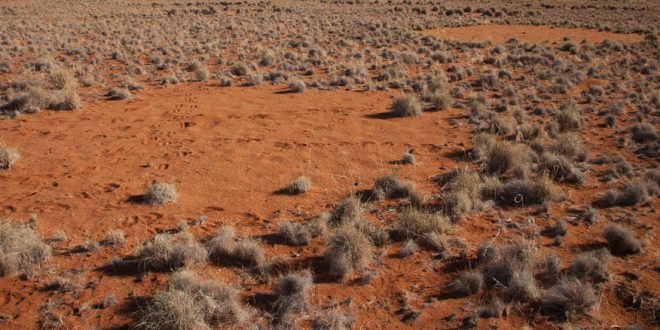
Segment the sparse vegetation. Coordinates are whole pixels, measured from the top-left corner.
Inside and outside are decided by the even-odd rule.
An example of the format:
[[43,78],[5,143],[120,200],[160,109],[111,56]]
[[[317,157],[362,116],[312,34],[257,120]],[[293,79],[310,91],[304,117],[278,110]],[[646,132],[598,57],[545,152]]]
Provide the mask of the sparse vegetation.
[[7,170],[12,166],[20,159],[20,155],[17,149],[9,148],[1,144],[0,145],[0,170]]
[[166,271],[173,270],[188,266],[199,264],[206,262],[207,256],[207,250],[200,244],[196,242],[193,236],[189,233],[184,232],[176,235],[166,234],[158,234],[153,239],[146,241],[143,245],[139,247],[136,253],[136,257],[141,268],[146,270],[161,271]]
[[605,228],[603,235],[606,240],[607,240],[610,252],[616,255],[624,255],[641,253],[641,246],[640,242],[630,230],[618,225],[610,225]]
[[50,246],[44,243],[41,237],[28,226],[24,224],[15,223],[5,219],[0,219],[0,277],[12,275],[21,272],[31,273],[52,255]]
[[329,275],[339,280],[343,280],[348,274],[354,271],[360,271],[366,268],[370,264],[374,251],[373,243],[369,239],[363,232],[350,225],[345,225],[336,229],[330,238],[325,251],[324,256],[325,261],[328,268],[327,270]]
[[164,183],[154,182],[147,187],[147,191],[144,195],[143,199],[145,203],[153,205],[160,205],[175,202],[177,198],[176,186],[172,184],[168,184]]
[[[660,191],[658,124],[658,6],[648,0],[622,3],[489,1],[485,3],[398,1],[247,1],[193,2],[120,0],[116,1],[7,1],[0,10],[0,139],[16,145],[0,147],[0,193],[3,215],[31,215],[28,222],[0,221],[0,275],[19,275],[1,286],[9,302],[3,305],[0,322],[8,328],[132,327],[147,329],[284,328],[346,329],[371,324],[413,328],[562,327],[600,328],[614,325],[644,328],[657,326],[655,221]],[[146,179],[173,180],[151,184],[143,194],[132,190]],[[583,316],[598,303],[598,313]],[[136,324],[122,324],[128,316]]]
[[119,229],[109,230],[105,237],[101,242],[104,245],[116,247],[121,247],[125,245],[126,241],[124,233],[121,229]]
[[292,195],[304,193],[310,190],[311,188],[311,179],[305,176],[300,176],[290,183],[289,184],[286,189],[287,190],[289,194],[294,194]]
[[236,290],[224,284],[197,279],[193,273],[187,271],[181,271],[173,275],[167,290],[157,293],[146,306],[139,311],[140,318],[133,328],[140,329],[198,329],[209,328],[214,325],[237,325],[246,321],[248,313],[240,303]]
[[601,194],[594,202],[594,206],[602,208],[606,208],[618,206],[623,207],[632,206],[641,202],[648,198],[648,194],[645,187],[641,184],[633,183],[618,189],[610,189]]
[[304,81],[300,80],[298,80],[291,82],[289,85],[289,89],[294,93],[303,93],[305,92],[307,87]]
[[279,280],[274,290],[274,294],[277,298],[273,307],[273,311],[277,322],[286,324],[291,322],[292,314],[304,312],[307,306],[308,292],[312,285],[312,273],[308,270],[287,274]]
[[409,94],[395,98],[391,108],[392,113],[400,117],[418,117],[422,115],[422,107],[419,101],[415,96]]
[[463,297],[472,295],[480,293],[484,286],[484,279],[482,274],[478,272],[465,272],[458,278],[449,283],[446,289],[447,295],[454,297]]
[[291,245],[308,245],[312,238],[312,234],[309,229],[305,225],[298,223],[294,223],[289,221],[285,221],[278,225],[277,233],[281,240]]
[[592,288],[587,284],[582,283],[578,280],[563,280],[550,288],[546,295],[542,298],[541,305],[541,311],[546,315],[556,320],[563,321],[568,319],[577,314],[582,314],[589,310],[592,306],[596,304],[597,300]]

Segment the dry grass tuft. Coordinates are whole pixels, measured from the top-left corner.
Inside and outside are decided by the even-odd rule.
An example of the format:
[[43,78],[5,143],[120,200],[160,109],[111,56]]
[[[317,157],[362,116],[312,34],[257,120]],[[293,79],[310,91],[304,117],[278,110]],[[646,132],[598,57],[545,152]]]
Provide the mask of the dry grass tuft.
[[601,194],[593,203],[595,207],[603,208],[616,207],[614,206],[623,207],[632,206],[648,199],[648,193],[644,185],[637,183],[632,183],[618,189],[610,189]]
[[584,282],[604,282],[609,280],[608,264],[609,254],[588,253],[577,256],[570,264],[567,270],[568,274]]
[[354,322],[354,318],[350,315],[333,310],[326,315],[321,316],[315,319],[312,324],[312,328],[315,330],[350,330]]
[[17,162],[20,158],[20,154],[17,149],[9,148],[2,144],[0,144],[0,170],[7,170]]
[[274,290],[274,294],[277,298],[273,305],[273,312],[275,316],[276,323],[285,324],[290,324],[293,316],[292,314],[304,312],[307,306],[308,293],[309,289],[313,286],[312,275],[309,270],[305,270],[299,272],[287,274],[279,280]]
[[294,93],[303,93],[305,92],[307,87],[304,81],[300,80],[297,80],[290,83],[289,86],[290,91]]
[[50,246],[44,243],[42,239],[33,229],[26,225],[17,223],[10,222],[7,220],[0,219],[0,277],[15,274],[19,272],[26,272],[30,273],[51,256],[51,250]]
[[374,253],[374,246],[370,239],[361,231],[351,225],[345,225],[336,229],[330,238],[324,254],[328,275],[339,280],[343,280],[345,276],[354,271],[360,271],[366,268],[370,263]]
[[154,182],[148,186],[143,198],[144,202],[153,205],[160,205],[175,202],[177,198],[176,186],[172,184],[168,184],[164,183]]
[[311,189],[311,180],[309,177],[305,176],[301,176],[290,182],[286,188],[286,190],[288,193],[293,195],[305,193]]
[[419,101],[415,95],[408,94],[395,98],[395,99],[392,105],[391,110],[393,114],[399,117],[418,117],[422,115],[422,107]]
[[161,329],[183,329],[188,330],[209,329],[213,326],[222,325],[229,326],[244,323],[249,316],[245,308],[241,305],[237,290],[224,284],[199,279],[192,273],[188,271],[180,271],[173,275],[167,290],[157,293],[146,306],[139,311],[140,318],[133,328],[138,329],[152,330]]
[[357,222],[361,218],[361,214],[363,210],[362,204],[359,198],[354,195],[350,195],[342,200],[335,208],[328,222],[332,226],[337,227],[344,224],[351,224]]
[[146,270],[161,271],[167,271],[199,264],[205,263],[208,254],[205,248],[200,244],[195,241],[193,236],[189,233],[184,232],[175,235],[167,234],[162,234],[156,235],[153,239],[146,242],[137,250],[136,256],[141,267]]
[[619,225],[611,224],[606,227],[603,233],[604,238],[607,240],[610,252],[615,255],[622,256],[632,254],[637,254],[641,252],[641,244],[632,231]]
[[458,278],[454,280],[447,285],[445,294],[451,297],[457,298],[464,297],[480,293],[484,286],[484,278],[482,274],[478,272],[465,272]]
[[109,231],[101,242],[101,244],[108,246],[119,247],[124,246],[126,242],[125,236],[123,231],[120,229],[115,229]]
[[277,234],[280,239],[288,244],[296,246],[305,245],[309,244],[312,238],[312,234],[306,225],[299,223],[295,223],[288,221],[284,221],[278,225]]
[[399,215],[399,219],[394,225],[394,230],[399,237],[410,239],[419,239],[432,232],[443,233],[448,232],[451,226],[449,219],[438,213],[433,213],[413,208],[407,208]]
[[577,280],[562,280],[549,289],[548,293],[541,299],[541,309],[542,313],[554,320],[561,321],[565,321],[577,314],[583,314],[596,304],[597,300],[592,287]]

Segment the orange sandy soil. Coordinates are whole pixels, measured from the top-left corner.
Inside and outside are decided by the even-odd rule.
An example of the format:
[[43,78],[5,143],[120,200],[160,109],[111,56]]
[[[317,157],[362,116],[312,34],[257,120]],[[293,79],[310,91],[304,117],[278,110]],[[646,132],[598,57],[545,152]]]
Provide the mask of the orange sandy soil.
[[[37,276],[35,281],[10,276],[0,280],[1,310],[13,318],[3,326],[16,329],[35,324],[41,305],[56,302],[67,326],[89,325],[104,328],[131,323],[131,314],[118,307],[77,312],[82,305],[100,303],[107,294],[115,294],[121,302],[130,294],[149,296],[166,285],[167,274],[111,275],[94,269],[115,258],[129,255],[142,241],[203,214],[210,218],[202,226],[189,228],[198,239],[210,236],[223,223],[236,224],[240,235],[258,235],[272,233],[278,220],[311,218],[352,190],[369,188],[375,178],[393,170],[417,183],[426,195],[439,191],[427,178],[465,164],[448,157],[447,153],[459,151],[468,140],[470,130],[457,109],[425,114],[420,118],[384,118],[383,112],[391,103],[391,94],[383,92],[309,91],[304,94],[280,94],[281,86],[223,89],[205,85],[181,85],[163,89],[146,89],[133,100],[88,104],[84,111],[43,113],[0,122],[2,138],[21,150],[22,158],[11,170],[0,173],[4,188],[0,192],[2,216],[17,219],[39,214],[38,229],[46,238],[63,229],[71,240],[62,246],[82,244],[85,239],[100,241],[108,230],[121,227],[127,235],[128,245],[120,249],[102,248],[90,254],[59,254],[48,260],[45,273],[54,275],[68,269],[80,269],[86,283],[95,283],[75,297],[41,290],[53,276]],[[434,263],[426,251],[404,261],[391,256],[399,247],[398,243],[385,248],[384,264],[378,266],[376,281],[366,286],[332,283],[316,284],[311,306],[324,306],[352,297],[351,311],[357,318],[355,327],[395,328],[407,326],[393,315],[403,301],[423,312],[411,327],[445,328],[455,323],[440,319],[475,306],[481,298],[426,302],[464,268],[453,270],[451,263]],[[494,223],[510,216],[509,210],[498,210],[459,225],[456,234],[463,237],[471,247],[493,236]],[[130,197],[141,194],[150,180],[176,183],[180,197],[176,203],[157,208],[130,202]],[[641,287],[656,289],[648,260],[659,254],[652,237],[645,237],[650,243],[644,255],[631,257],[629,263],[615,257],[611,268],[615,275],[635,264],[642,273]],[[241,285],[246,299],[258,292],[268,292],[271,287],[237,275],[234,269],[207,266],[199,271],[202,276]],[[600,230],[581,226],[570,229],[565,245],[557,251],[566,263],[586,244],[601,242]],[[618,305],[611,291],[592,314],[607,324],[625,324],[633,317]],[[294,252],[309,258],[323,253],[321,241],[305,247],[266,246],[268,256],[295,260]],[[310,193],[296,197],[272,194],[300,173],[311,176],[314,186]],[[509,319],[481,320],[480,326],[519,327],[526,321],[513,315]],[[567,189],[569,200],[589,202],[595,192],[591,181],[585,185],[586,192]],[[391,165],[408,148],[414,149],[420,164],[414,166]],[[638,218],[641,223],[653,224],[654,214]],[[563,209],[575,203],[563,203],[552,208]],[[550,244],[550,239],[541,237],[542,246]],[[521,222],[525,216],[514,216],[512,221]],[[513,237],[513,231],[500,237]]]
[[513,38],[523,42],[534,43],[540,43],[544,42],[555,43],[561,42],[564,38],[568,38],[574,42],[580,42],[586,39],[592,43],[599,43],[605,40],[628,42],[638,42],[644,40],[644,36],[640,34],[625,34],[578,28],[566,28],[543,26],[521,25],[505,25],[490,24],[486,25],[480,25],[460,27],[453,27],[433,29],[423,31],[422,33],[444,39],[452,39],[460,41],[479,42],[489,40],[495,44],[502,44]]
[[[132,310],[127,310],[128,296],[150,296],[167,285],[168,274],[108,274],[96,268],[116,258],[130,255],[143,241],[204,214],[209,218],[203,225],[188,228],[198,240],[212,235],[221,224],[235,224],[240,236],[257,236],[274,232],[277,222],[287,219],[298,221],[316,216],[351,191],[370,188],[375,178],[393,171],[415,183],[427,197],[441,190],[428,177],[462,166],[473,166],[450,155],[468,148],[472,127],[457,109],[425,114],[419,118],[390,118],[385,114],[395,93],[308,90],[305,94],[285,94],[282,86],[218,88],[210,85],[190,84],[159,89],[147,88],[130,101],[88,101],[83,110],[67,113],[47,111],[0,122],[0,139],[21,152],[22,158],[11,170],[0,172],[0,216],[17,220],[38,214],[38,231],[46,238],[63,229],[70,241],[55,245],[61,249],[83,243],[86,239],[100,241],[108,230],[119,228],[127,234],[128,245],[118,249],[103,247],[92,253],[54,255],[44,266],[45,273],[26,280],[13,276],[0,278],[0,314],[11,318],[1,324],[6,329],[35,328],[44,305],[64,319],[66,328],[119,328],[132,324]],[[316,283],[310,300],[311,314],[300,322],[307,325],[325,307],[352,297],[351,308],[338,307],[356,317],[354,328],[446,328],[459,326],[460,318],[474,311],[483,297],[443,300],[431,299],[458,274],[471,265],[456,265],[446,261],[433,261],[426,251],[404,260],[391,257],[401,243],[386,246],[382,264],[376,266],[375,282],[361,287],[345,283]],[[659,295],[656,268],[659,252],[653,232],[660,204],[655,197],[645,206],[600,211],[602,220],[592,227],[571,226],[562,247],[551,247],[551,238],[537,238],[544,251],[553,250],[560,256],[564,265],[590,246],[604,243],[600,233],[612,217],[630,213],[637,221],[631,228],[646,242],[643,254],[624,259],[614,256],[609,268],[613,277],[595,309],[573,324],[606,328],[644,322],[646,316],[625,310],[613,291],[626,269],[642,274],[636,285]],[[459,224],[453,236],[465,238],[471,257],[478,243],[494,237],[501,222],[535,223],[540,229],[552,222],[529,216],[529,209],[505,209],[498,207],[478,215],[472,214]],[[236,269],[210,265],[198,270],[202,277],[228,282],[239,287],[247,303],[257,294],[270,292],[272,285],[259,283]],[[597,193],[607,188],[592,175],[580,190],[563,185],[559,188],[566,200],[552,204],[550,214],[563,218],[567,209],[589,203]],[[133,203],[130,197],[142,194],[152,179],[176,184],[179,195],[177,203],[156,207]],[[323,254],[323,242],[317,241],[307,247],[265,246],[268,259],[278,257],[296,269],[310,263],[307,259]],[[77,269],[84,287],[75,295],[42,290],[55,275]],[[599,128],[597,134],[583,134],[587,147],[595,154],[620,152],[612,145],[612,131]],[[278,195],[274,192],[302,173],[312,178],[312,191],[300,196]],[[479,328],[499,327],[517,329],[529,324],[513,306],[509,318],[479,320]],[[401,322],[395,313],[404,303],[421,312],[421,316],[410,326]],[[391,164],[408,149],[413,149],[419,162],[416,166]],[[121,304],[107,309],[80,309],[100,303],[107,294],[115,294]],[[499,245],[519,237],[519,229],[505,230],[498,237]],[[600,119],[590,113],[583,132],[594,130]],[[632,164],[652,167],[630,154],[624,154]],[[535,328],[560,327],[537,318]],[[369,220],[385,225],[384,220],[369,214]],[[632,114],[620,123],[633,122]],[[447,318],[456,313],[457,320]]]
[[[278,219],[299,219],[301,215],[316,215],[351,190],[368,188],[375,178],[396,167],[401,175],[423,184],[428,177],[439,172],[438,165],[453,166],[441,153],[459,147],[454,143],[467,140],[466,131],[453,130],[446,119],[457,115],[458,110],[427,114],[419,119],[379,118],[392,101],[387,93],[326,92],[310,91],[304,94],[277,94],[281,87],[223,89],[197,85],[181,86],[164,89],[143,91],[134,100],[88,104],[82,112],[46,112],[12,121],[0,121],[1,137],[20,150],[23,158],[11,170],[0,174],[4,186],[0,194],[3,217],[26,219],[32,213],[39,214],[38,229],[46,238],[63,229],[70,240],[69,245],[81,244],[85,239],[100,241],[109,229],[120,228],[127,234],[128,246],[120,251],[102,250],[91,255],[55,256],[50,262],[55,273],[68,268],[83,267],[87,281],[98,281],[96,288],[84,292],[78,303],[98,303],[108,293],[115,293],[120,299],[134,289],[141,293],[141,287],[133,288],[125,278],[109,277],[91,269],[130,251],[157,232],[175,228],[181,220],[207,215],[210,219],[200,228],[191,228],[198,238],[210,235],[223,223],[235,223],[240,235],[272,232]],[[8,324],[18,326],[35,323],[37,308],[52,294],[38,291],[40,284],[9,277],[0,280],[0,290],[3,294],[2,309],[16,319]],[[174,204],[157,208],[128,202],[131,196],[141,194],[152,179],[176,184],[180,199]],[[272,193],[300,174],[311,176],[314,186],[311,192],[299,197],[276,195]],[[81,322],[102,327],[124,323],[124,317],[105,312],[100,320],[92,312]],[[410,148],[414,149],[420,161],[419,166],[407,167],[388,165]],[[373,291],[387,288],[388,295],[396,294],[394,289],[376,285],[353,293],[376,303],[380,295]],[[320,285],[317,290],[317,299],[326,301],[336,285]],[[143,293],[150,293],[154,287],[148,285]],[[383,325],[387,318],[373,321]],[[149,161],[153,167],[144,168]],[[216,268],[211,273],[222,272]]]

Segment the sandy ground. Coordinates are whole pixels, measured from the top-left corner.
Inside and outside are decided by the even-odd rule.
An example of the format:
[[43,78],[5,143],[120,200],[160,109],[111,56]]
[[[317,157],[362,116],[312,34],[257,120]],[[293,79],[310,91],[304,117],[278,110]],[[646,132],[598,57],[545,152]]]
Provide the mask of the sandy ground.
[[[308,91],[303,94],[287,94],[283,86],[240,87],[222,88],[205,84],[189,84],[164,88],[147,88],[128,101],[88,101],[82,111],[41,113],[0,122],[0,139],[20,150],[22,158],[10,171],[0,172],[0,216],[17,220],[38,214],[38,231],[47,239],[61,229],[70,240],[55,247],[74,246],[88,240],[100,241],[108,230],[120,228],[127,234],[128,245],[120,249],[103,248],[91,253],[55,255],[45,266],[46,273],[31,281],[9,276],[0,280],[0,314],[13,318],[2,326],[8,329],[32,328],[45,306],[54,306],[53,311],[64,318],[66,328],[120,328],[131,323],[131,311],[125,306],[132,296],[149,296],[166,285],[167,274],[110,274],[97,268],[114,259],[129,254],[145,240],[205,214],[209,219],[202,225],[188,229],[199,239],[211,236],[221,224],[235,224],[240,236],[257,236],[273,232],[277,222],[288,219],[299,221],[316,216],[351,191],[370,188],[375,178],[393,171],[415,182],[426,196],[441,191],[429,178],[461,166],[474,166],[455,157],[468,147],[472,129],[458,109],[426,113],[420,118],[391,118],[386,112],[397,92]],[[433,299],[447,283],[468,266],[433,262],[426,251],[404,261],[391,256],[399,245],[385,247],[385,262],[377,268],[376,280],[367,286],[319,282],[313,290],[312,306],[325,306],[352,298],[350,311],[357,316],[354,328],[446,328],[458,326],[458,320],[484,298],[441,300]],[[425,32],[463,40],[503,42],[513,37],[532,42],[559,42],[565,35],[576,41],[586,38],[596,43],[605,39],[631,41],[641,38],[589,31],[516,26],[505,29],[481,26],[458,29],[442,29]],[[631,266],[643,276],[637,284],[658,293],[656,266],[659,251],[649,228],[658,222],[654,209],[660,206],[657,199],[632,211],[604,210],[605,218],[631,211],[637,218],[637,231],[647,243],[644,255],[612,260],[611,268],[615,283]],[[457,233],[473,247],[494,235],[497,221],[527,222],[528,210],[494,209],[458,226]],[[565,264],[588,246],[602,244],[601,232],[605,222],[592,227],[572,227],[561,248],[555,248]],[[606,290],[593,314],[604,328],[628,324],[638,318],[621,307],[613,290]],[[235,269],[207,266],[197,271],[204,277],[241,285],[245,301],[272,288],[244,277]],[[157,208],[132,202],[152,180],[176,184],[179,196],[178,202]],[[567,200],[552,205],[551,214],[563,214],[570,206],[588,204],[603,187],[592,176],[581,190],[562,186]],[[322,241],[301,248],[265,245],[268,258],[278,256],[290,264],[308,265],[308,259],[323,252]],[[49,279],[64,272],[79,274],[85,288],[76,296],[43,290]],[[313,180],[312,191],[301,196],[278,195],[274,192],[302,173]],[[615,150],[609,143],[611,131],[599,130],[586,141],[590,149],[603,153]],[[514,315],[508,319],[482,320],[478,327],[520,328],[527,322]],[[395,313],[404,302],[423,313],[412,325],[401,323]],[[101,302],[109,293],[117,296],[121,304],[108,309],[83,309]],[[406,150],[413,150],[419,163],[413,166],[396,164]],[[516,231],[501,234],[501,243],[517,237]],[[584,127],[586,132],[599,125],[592,116]],[[540,237],[540,244],[549,249],[551,239]],[[642,163],[631,155],[625,155],[633,165]],[[370,215],[370,221],[384,223],[384,219]],[[540,329],[551,325],[535,324]]]

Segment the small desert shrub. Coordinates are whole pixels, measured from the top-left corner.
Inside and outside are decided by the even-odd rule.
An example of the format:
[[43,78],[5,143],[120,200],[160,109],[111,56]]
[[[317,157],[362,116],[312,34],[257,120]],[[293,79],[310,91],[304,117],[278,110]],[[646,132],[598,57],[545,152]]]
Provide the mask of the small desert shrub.
[[245,238],[238,241],[235,246],[233,252],[233,257],[241,264],[247,266],[256,267],[262,267],[265,261],[265,257],[261,246],[257,240],[249,238]]
[[561,266],[561,262],[558,256],[554,253],[550,252],[545,254],[536,264],[536,268],[539,272],[539,279],[545,283],[551,285],[556,283],[560,278]]
[[329,224],[336,227],[345,224],[350,224],[355,222],[361,218],[361,214],[363,209],[361,201],[355,195],[350,195],[342,200],[335,208],[329,220]]
[[535,282],[533,275],[529,271],[515,272],[509,283],[502,291],[502,295],[506,301],[525,302],[534,302],[538,301],[540,294]]
[[304,176],[300,176],[291,182],[289,184],[286,188],[287,192],[292,195],[297,194],[305,193],[311,189],[311,179],[308,177]]
[[515,121],[508,117],[497,116],[489,119],[488,122],[489,122],[487,130],[489,133],[502,136],[508,136],[512,135],[515,131],[516,123]]
[[120,247],[124,245],[126,241],[124,234],[124,232],[120,229],[115,229],[109,231],[104,238],[101,243],[104,245],[109,246]]
[[476,134],[471,138],[472,145],[472,149],[471,153],[474,158],[480,159],[485,157],[493,144],[494,144],[496,140],[494,136],[490,134],[484,132],[480,132]]
[[318,216],[308,222],[307,227],[310,233],[313,238],[320,237],[325,235],[327,231],[327,227],[330,216],[327,212],[323,212]]
[[222,259],[226,259],[231,257],[233,250],[235,242],[235,231],[233,226],[226,225],[222,225],[218,230],[216,234],[207,242],[207,248],[209,252],[209,257],[212,261],[217,263],[221,263]]
[[369,238],[371,242],[377,246],[383,246],[388,242],[390,238],[389,233],[385,230],[376,226],[371,222],[365,219],[360,219],[353,224],[353,226],[364,234]]
[[391,110],[396,116],[403,117],[418,117],[422,115],[422,108],[416,96],[408,94],[395,98],[395,99],[392,105]]
[[409,152],[405,152],[401,160],[401,164],[416,164],[416,158],[412,151],[407,151]]
[[392,199],[409,197],[413,195],[418,195],[415,185],[411,182],[407,181],[402,181],[394,174],[389,174],[376,179],[371,196],[375,201],[383,198]]
[[1,106],[0,110],[26,112],[38,112],[39,109],[64,110],[73,110],[80,107],[81,103],[80,98],[76,91],[77,86],[73,85],[66,85],[64,89],[59,89],[39,83],[29,86],[17,96],[9,100],[7,104]]
[[336,229],[328,242],[324,256],[329,276],[341,280],[347,275],[354,271],[360,271],[366,268],[370,264],[374,251],[374,247],[370,239],[361,231],[350,225],[345,225]]
[[482,272],[485,284],[489,288],[499,284],[507,286],[513,277],[518,268],[517,264],[504,260],[499,260],[495,261],[488,264],[483,268]]
[[210,77],[211,76],[210,73],[206,67],[202,66],[194,70],[195,80],[199,82],[203,82],[207,81]]
[[263,82],[263,77],[262,75],[258,73],[255,73],[248,76],[246,82],[245,80],[244,86],[257,86],[262,84]]
[[593,253],[579,255],[571,262],[568,268],[568,274],[582,281],[603,282],[609,280],[608,263],[608,255]]
[[426,81],[429,92],[443,92],[448,90],[448,81],[444,71],[437,71],[433,75],[428,77]]
[[569,160],[562,156],[558,156],[550,153],[543,153],[540,157],[539,163],[541,168],[545,170],[552,179],[556,182],[574,184],[578,185],[583,183],[585,180],[585,175],[574,167]]
[[459,277],[448,284],[446,288],[446,295],[455,298],[466,297],[471,295],[480,293],[484,286],[484,278],[482,274],[478,272],[465,272]]
[[493,144],[486,157],[486,165],[488,173],[493,174],[502,174],[511,168],[520,161],[519,152],[513,148],[515,147],[509,143],[501,141],[498,141]]
[[444,253],[450,249],[450,245],[445,235],[434,231],[429,233],[425,234],[421,242],[425,248],[440,253]]
[[552,146],[551,149],[554,152],[558,154],[563,155],[571,159],[582,161],[586,160],[587,156],[587,152],[584,146],[581,138],[578,134],[574,133],[566,133],[558,136],[557,139],[557,143]]
[[106,97],[110,100],[122,100],[127,99],[131,97],[131,94],[129,90],[125,88],[112,88],[106,93]]
[[632,231],[619,225],[613,224],[607,226],[602,234],[608,243],[610,252],[616,255],[623,256],[621,255],[635,254],[640,253],[641,249],[640,241],[636,238]]
[[533,242],[534,241],[523,239],[505,245],[501,251],[500,259],[507,262],[515,264],[517,268],[529,269],[533,266],[534,258],[537,249]]
[[498,253],[498,257],[493,261],[488,262],[485,266],[482,271],[485,283],[487,287],[492,287],[497,284],[508,286],[512,280],[518,273],[527,271],[533,268],[534,257],[536,250],[531,241],[523,240],[508,244]]
[[398,257],[402,258],[406,258],[411,256],[415,254],[419,249],[419,247],[415,242],[414,240],[409,240],[403,245],[398,253]]
[[432,93],[431,93],[424,96],[424,101],[428,103],[431,109],[435,111],[439,111],[444,110],[454,105],[454,100],[448,92],[443,92],[437,91]]
[[235,241],[235,233],[233,227],[224,225],[220,228],[214,237],[211,238],[207,244],[209,259],[216,264],[225,265],[232,265],[237,264],[242,266],[255,267],[262,267],[265,261],[265,257],[262,248],[257,240],[250,238],[245,238]]
[[175,185],[171,184],[162,183],[154,182],[148,186],[147,190],[143,198],[144,202],[153,205],[160,205],[176,201],[177,195],[176,189]]
[[20,272],[30,272],[51,256],[51,249],[49,245],[45,244],[40,236],[36,233],[27,225],[10,222],[7,220],[0,219],[0,277],[14,274]]
[[294,93],[303,93],[306,91],[306,87],[307,87],[304,81],[300,80],[297,80],[290,83],[289,86],[290,91]]
[[442,195],[449,209],[448,213],[455,217],[459,216],[465,212],[480,208],[482,203],[481,197],[483,185],[483,183],[478,173],[467,169],[460,169],[455,171],[451,179],[444,188],[448,190]]
[[0,170],[6,170],[10,168],[14,163],[20,159],[20,155],[17,149],[8,148],[0,143]]
[[642,176],[646,186],[647,192],[651,195],[656,196],[660,195],[660,170],[654,169],[649,169],[644,172]]
[[552,186],[543,178],[539,178],[535,180],[525,180],[515,179],[507,182],[494,189],[495,197],[497,202],[507,205],[527,205],[540,204],[552,198]]
[[219,80],[219,85],[222,87],[229,87],[231,86],[233,82],[231,78],[229,77],[221,77]]
[[315,330],[350,330],[354,322],[354,317],[334,310],[325,315],[319,317],[313,320],[312,327]]
[[136,329],[157,330],[155,329],[187,330],[208,329],[219,324],[232,325],[243,323],[247,319],[248,314],[240,303],[237,290],[224,284],[197,279],[193,273],[186,271],[181,271],[173,275],[168,289],[158,293],[150,300],[148,304],[139,311],[140,318],[134,326]]
[[560,131],[564,132],[569,131],[574,131],[578,130],[581,126],[583,121],[578,109],[572,105],[566,105],[561,107],[559,111],[555,115],[555,119],[559,127]]
[[648,198],[648,194],[644,185],[637,183],[633,183],[618,189],[610,189],[606,191],[593,203],[595,207],[605,208],[618,206],[623,207],[632,206],[645,200]]
[[243,76],[247,74],[249,70],[249,66],[245,63],[241,62],[237,62],[232,65],[232,66],[230,70],[231,74],[238,76]]
[[445,217],[438,213],[433,213],[413,208],[407,208],[399,215],[399,219],[394,225],[394,230],[397,235],[402,238],[415,239],[421,238],[425,235],[432,232],[444,233],[448,231],[450,227],[450,221]]
[[294,223],[289,221],[285,221],[278,225],[277,234],[280,239],[288,244],[293,245],[307,245],[311,240],[312,236],[309,230],[305,225],[298,223]]
[[634,125],[631,130],[633,142],[634,141],[638,143],[643,143],[650,142],[658,140],[658,135],[655,128],[652,124],[645,122]]
[[75,88],[79,85],[76,79],[69,71],[57,70],[59,71],[54,71],[49,74],[46,78],[48,84],[51,89],[58,90],[64,90],[70,88]]
[[597,299],[592,288],[587,284],[582,283],[578,280],[563,280],[550,288],[546,295],[541,299],[541,312],[554,320],[563,321],[570,319],[574,314],[583,314],[597,302]]
[[290,323],[291,313],[303,313],[307,306],[308,292],[313,285],[311,272],[308,270],[287,274],[279,280],[274,290],[274,294],[277,298],[273,305],[273,312],[278,323]]
[[153,239],[146,242],[137,250],[136,257],[139,263],[140,267],[146,270],[161,271],[167,271],[202,263],[206,261],[208,255],[206,249],[200,244],[195,241],[193,236],[189,233],[184,232],[176,235],[166,234],[162,234],[156,235]]
[[499,250],[497,246],[490,242],[482,243],[478,246],[476,254],[477,260],[480,264],[484,264],[493,261],[497,259],[499,254]]

